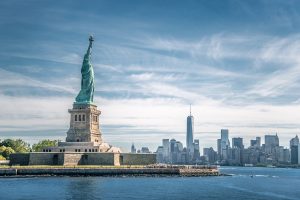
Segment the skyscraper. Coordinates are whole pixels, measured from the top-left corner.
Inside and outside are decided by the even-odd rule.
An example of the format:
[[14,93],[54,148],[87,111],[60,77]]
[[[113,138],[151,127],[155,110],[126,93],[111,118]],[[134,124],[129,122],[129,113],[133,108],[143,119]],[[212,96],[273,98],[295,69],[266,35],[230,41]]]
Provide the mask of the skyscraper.
[[242,164],[243,160],[243,150],[244,152],[243,138],[238,137],[236,138],[232,138],[232,154],[233,164]]
[[243,149],[244,147],[243,142],[243,138],[237,137],[239,138],[232,138],[232,147],[234,148],[235,147],[239,147],[237,148]]
[[291,139],[290,141],[291,157],[291,164],[298,164],[299,162],[299,139],[297,135],[296,136],[296,137]]
[[200,150],[199,139],[195,139],[193,145],[194,143],[194,158],[192,159],[196,160],[200,159]]
[[215,163],[215,162],[217,159],[217,151],[216,153],[212,147],[209,148],[203,148],[203,154],[206,158],[209,164],[211,164]]
[[256,146],[256,139],[254,140],[250,140],[250,146],[252,147]]
[[131,153],[136,153],[136,149],[134,145],[134,143],[132,143],[131,149]]
[[176,163],[177,159],[176,145],[176,141],[175,139],[171,139],[170,142],[170,159],[171,163]]
[[223,159],[227,159],[227,151],[230,146],[229,137],[229,133],[228,129],[221,129],[221,158]]
[[256,139],[254,140],[250,140],[250,143],[251,147],[258,148],[262,147],[261,146],[261,138],[260,137],[256,137]]
[[170,159],[169,154],[170,148],[170,144],[169,139],[164,139],[162,140],[163,146],[163,158],[164,162],[169,162]]
[[163,151],[163,149],[164,151],[163,146],[158,146],[157,150],[156,151],[156,155],[157,163],[164,163]]
[[290,140],[290,146],[297,146],[299,143],[299,139],[297,134],[295,137]]
[[194,119],[192,115],[191,114],[191,105],[190,107],[190,114],[187,118],[187,128],[186,143],[186,147],[189,154],[191,153],[192,155],[194,147],[193,146],[193,140],[194,124]]
[[277,134],[275,135],[265,135],[265,152],[269,154],[274,154],[275,148],[276,147],[280,146],[279,145],[279,139],[277,135]]
[[221,155],[221,139],[217,139],[217,152],[220,157]]
[[256,137],[256,146],[259,148],[261,148],[261,137]]
[[298,151],[299,145],[295,146],[297,145],[293,145],[292,147],[291,145],[291,164],[298,164],[299,160],[298,159],[299,155],[298,155],[299,153],[299,149]]

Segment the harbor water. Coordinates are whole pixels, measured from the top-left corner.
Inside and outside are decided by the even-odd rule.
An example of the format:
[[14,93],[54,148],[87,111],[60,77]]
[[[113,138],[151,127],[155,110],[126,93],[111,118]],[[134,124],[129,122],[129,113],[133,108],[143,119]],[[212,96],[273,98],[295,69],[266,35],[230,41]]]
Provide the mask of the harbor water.
[[116,199],[203,199],[207,200],[214,199],[225,199],[260,200],[264,199],[281,200],[285,199],[296,200],[300,200],[300,169],[274,168],[237,167],[220,167],[221,173],[232,175],[230,176],[208,177],[180,177],[176,176],[172,177],[108,177],[34,177],[12,178],[0,178],[0,184],[1,192],[0,199],[6,200],[15,199],[25,200],[68,199],[85,199],[89,200]]

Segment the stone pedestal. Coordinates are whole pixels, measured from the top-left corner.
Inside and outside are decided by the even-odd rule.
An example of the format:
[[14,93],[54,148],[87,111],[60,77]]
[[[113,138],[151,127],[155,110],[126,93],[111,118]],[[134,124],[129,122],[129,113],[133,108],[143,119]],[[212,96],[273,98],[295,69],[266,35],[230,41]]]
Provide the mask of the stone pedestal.
[[93,104],[86,104],[74,103],[73,105],[73,109],[68,110],[71,115],[70,123],[70,127],[67,133],[66,142],[92,142],[96,145],[98,145],[102,143],[102,139],[101,132],[99,128],[99,116],[101,113],[101,111],[97,110],[97,106]]

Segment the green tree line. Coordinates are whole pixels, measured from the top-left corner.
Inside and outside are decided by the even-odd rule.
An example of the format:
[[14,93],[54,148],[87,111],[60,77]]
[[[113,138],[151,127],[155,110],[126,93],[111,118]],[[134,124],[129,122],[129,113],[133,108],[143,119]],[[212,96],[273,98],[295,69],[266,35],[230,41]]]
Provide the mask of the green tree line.
[[32,145],[32,146],[28,143],[21,139],[6,139],[2,141],[0,141],[0,160],[4,160],[9,159],[10,154],[15,153],[21,153],[34,152],[38,152],[42,151],[43,148],[53,146],[57,146],[58,142],[58,140],[50,140],[48,139],[39,141],[38,143]]

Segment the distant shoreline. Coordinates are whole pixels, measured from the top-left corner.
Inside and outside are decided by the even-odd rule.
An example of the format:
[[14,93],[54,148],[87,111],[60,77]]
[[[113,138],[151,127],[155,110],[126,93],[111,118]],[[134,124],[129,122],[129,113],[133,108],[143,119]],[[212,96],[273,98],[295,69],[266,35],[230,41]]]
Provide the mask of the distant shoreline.
[[283,165],[277,166],[278,165],[273,166],[261,165],[245,166],[229,165],[220,165],[220,167],[239,167],[248,168],[255,167],[270,168],[285,168],[296,169],[300,169],[300,166]]

